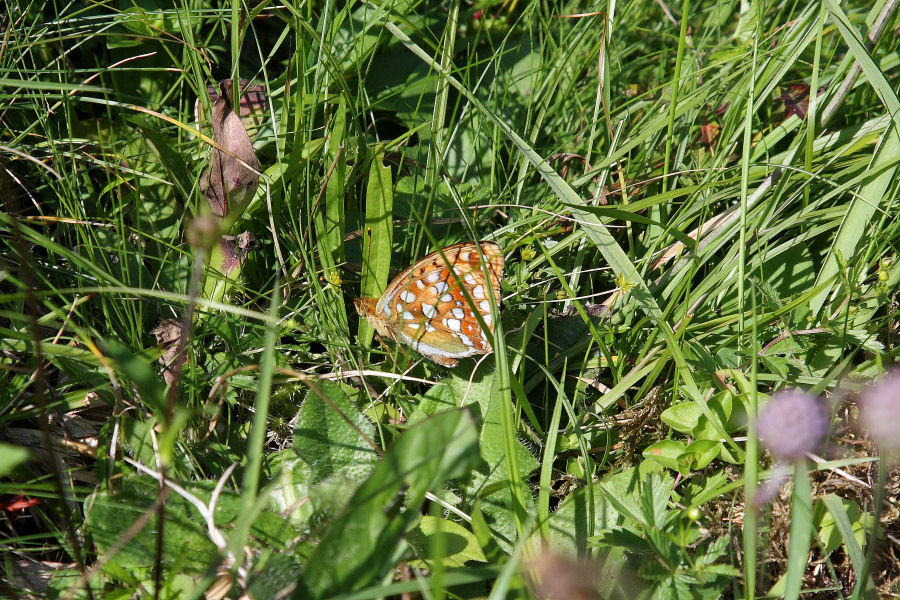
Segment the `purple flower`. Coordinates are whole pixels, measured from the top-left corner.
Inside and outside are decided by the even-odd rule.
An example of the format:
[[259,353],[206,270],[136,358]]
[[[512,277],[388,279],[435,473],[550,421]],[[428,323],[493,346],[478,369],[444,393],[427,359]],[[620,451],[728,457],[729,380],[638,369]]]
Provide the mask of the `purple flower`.
[[900,369],[895,369],[864,391],[859,400],[859,422],[861,427],[879,447],[882,453],[900,457]]
[[776,393],[757,418],[757,434],[764,444],[779,461],[790,462],[802,459],[806,453],[815,451],[826,435],[829,427],[829,414],[825,407],[815,396],[797,389],[787,389]]

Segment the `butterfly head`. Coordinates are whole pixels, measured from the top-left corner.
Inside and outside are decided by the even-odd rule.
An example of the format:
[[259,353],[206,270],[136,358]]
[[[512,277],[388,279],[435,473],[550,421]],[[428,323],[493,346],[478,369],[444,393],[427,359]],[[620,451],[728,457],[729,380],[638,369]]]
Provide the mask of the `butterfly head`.
[[364,317],[380,336],[392,339],[397,339],[383,319],[376,316],[376,310],[378,299],[369,297],[362,297],[354,299],[354,306],[357,313],[360,317]]
[[376,303],[378,299],[366,297],[361,297],[354,300],[354,306],[358,316],[365,317],[374,313]]

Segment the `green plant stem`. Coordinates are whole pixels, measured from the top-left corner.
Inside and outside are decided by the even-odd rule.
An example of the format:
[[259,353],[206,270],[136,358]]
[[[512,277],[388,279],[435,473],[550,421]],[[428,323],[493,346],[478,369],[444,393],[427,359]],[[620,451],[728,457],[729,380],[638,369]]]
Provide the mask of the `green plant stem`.
[[[253,511],[258,489],[267,428],[267,422],[275,361],[275,348],[278,330],[277,318],[281,301],[279,285],[277,279],[274,284],[270,305],[269,320],[266,327],[263,351],[260,362],[251,433],[247,446],[247,462],[243,475],[241,496],[244,516]],[[245,523],[248,530],[250,523]]]
[[[745,302],[746,304],[745,273],[747,258],[746,254],[749,176],[749,164],[751,149],[755,81],[756,81],[757,40],[758,36],[754,36],[752,65],[744,123],[743,148],[741,166],[741,206],[739,240],[738,281],[738,297],[741,303],[741,309],[738,316],[738,328],[739,350],[746,346]],[[749,357],[754,371],[748,409],[748,413],[751,423],[748,428],[748,440],[744,459],[745,475],[744,497],[745,505],[755,496],[758,485],[758,470],[755,428],[752,422],[756,415],[756,392],[755,371],[757,355],[755,348],[756,341],[755,324],[757,320],[754,315],[753,339],[750,344],[751,352],[743,354]],[[753,511],[745,511],[745,521],[743,529],[743,550],[744,596],[745,600],[751,600],[755,597],[757,558],[757,522]],[[755,316],[755,294],[751,293],[754,298],[752,302]]]
[[866,555],[863,567],[857,575],[857,581],[853,591],[852,600],[873,599],[877,596],[874,589],[869,588],[869,573],[883,534],[881,526],[880,519],[884,507],[885,497],[885,489],[888,482],[888,470],[885,457],[881,456],[878,462],[878,481],[874,490],[873,507],[873,524],[869,542],[866,546]]
[[[823,32],[826,15],[826,10],[824,2],[820,8],[814,53],[810,84],[805,143],[804,164],[807,175],[811,177],[814,153],[813,148],[816,132],[818,100],[818,91]],[[810,198],[810,186],[805,186],[804,191],[804,204],[808,206]]]
[[683,0],[682,6],[679,39],[672,85],[672,94],[669,109],[667,132],[665,143],[665,150],[662,183],[662,191],[666,192],[668,188],[668,178],[671,156],[675,117],[680,85],[681,72],[687,33],[688,14],[690,7],[690,0]]

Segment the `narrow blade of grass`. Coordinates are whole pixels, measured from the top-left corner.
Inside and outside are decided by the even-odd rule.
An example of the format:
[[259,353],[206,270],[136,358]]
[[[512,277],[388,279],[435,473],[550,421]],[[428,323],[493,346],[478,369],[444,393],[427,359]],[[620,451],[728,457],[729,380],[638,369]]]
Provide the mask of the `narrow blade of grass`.
[[[361,296],[379,298],[385,289],[389,275],[393,233],[392,225],[393,205],[393,191],[390,167],[383,164],[383,151],[379,151],[373,158],[370,168],[366,196],[365,227],[363,234],[363,263],[361,273]],[[360,344],[365,348],[370,347],[374,332],[368,321],[360,318],[358,334]]]
[[794,484],[791,507],[790,533],[784,596],[785,600],[796,600],[800,595],[804,575],[806,571],[810,549],[810,542],[813,530],[812,515],[812,496],[808,470],[805,461],[799,461],[795,467],[794,472]]

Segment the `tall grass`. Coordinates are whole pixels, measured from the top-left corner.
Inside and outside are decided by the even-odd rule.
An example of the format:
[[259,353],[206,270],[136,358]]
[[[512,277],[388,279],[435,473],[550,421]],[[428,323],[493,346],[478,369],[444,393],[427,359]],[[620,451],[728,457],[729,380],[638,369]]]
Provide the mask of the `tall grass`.
[[[0,187],[0,344],[6,384],[0,386],[0,485],[6,595],[61,597],[385,597],[416,592],[426,597],[787,598],[871,598],[898,593],[896,469],[856,422],[858,396],[896,362],[897,299],[898,46],[893,2],[655,3],[459,2],[229,4],[218,8],[196,0],[171,8],[141,4],[11,4],[0,49]],[[355,296],[378,296],[391,277],[430,251],[465,240],[494,240],[506,257],[491,355],[447,369],[374,334],[352,309]],[[223,273],[214,238],[197,242],[207,205],[200,185],[213,145],[208,86],[225,78],[253,82],[262,97],[243,118],[260,164],[260,185],[247,209],[226,219],[224,235],[252,231],[259,243],[234,273]],[[827,441],[790,464],[756,438],[755,416],[777,391],[808,389],[830,416]],[[151,332],[167,318],[182,323],[187,360],[170,386],[161,375],[167,352]],[[799,433],[809,425],[802,415],[785,426]]]

